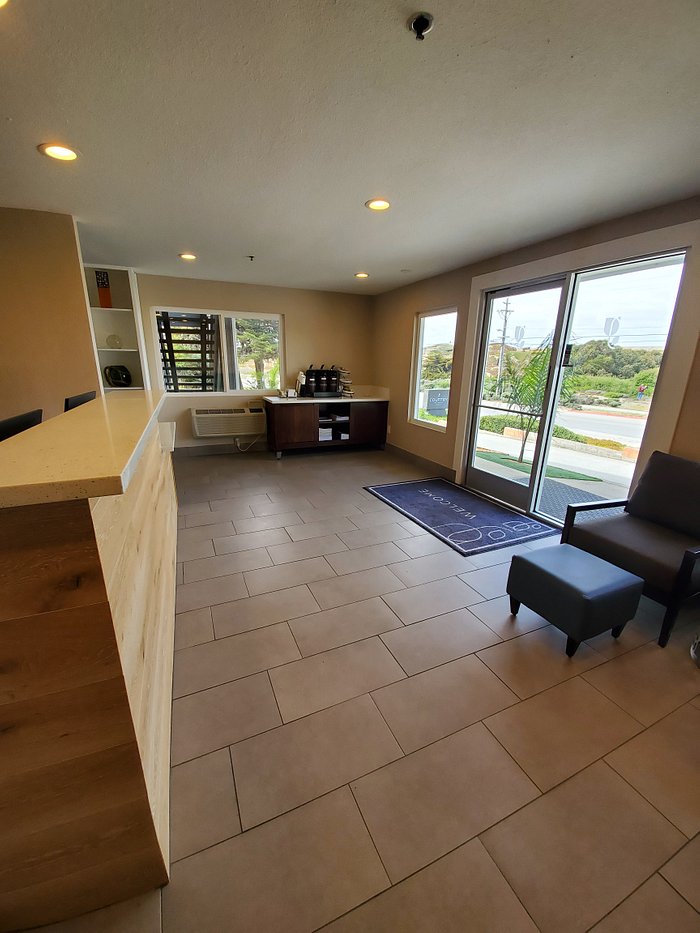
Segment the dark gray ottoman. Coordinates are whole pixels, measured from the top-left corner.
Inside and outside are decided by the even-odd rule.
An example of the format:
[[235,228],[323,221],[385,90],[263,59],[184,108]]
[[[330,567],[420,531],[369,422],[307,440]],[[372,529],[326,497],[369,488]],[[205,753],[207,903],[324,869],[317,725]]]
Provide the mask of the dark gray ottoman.
[[571,658],[581,642],[610,630],[615,638],[619,637],[625,625],[636,613],[643,586],[642,579],[587,552],[567,544],[561,544],[532,551],[526,555],[517,555],[512,558],[506,590],[510,597],[511,612],[516,615],[521,602],[568,635],[566,653]]

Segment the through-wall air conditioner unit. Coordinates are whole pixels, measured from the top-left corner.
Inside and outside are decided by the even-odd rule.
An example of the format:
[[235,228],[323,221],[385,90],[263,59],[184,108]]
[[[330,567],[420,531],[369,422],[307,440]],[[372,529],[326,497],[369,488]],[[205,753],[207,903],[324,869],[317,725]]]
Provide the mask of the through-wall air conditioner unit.
[[264,408],[260,401],[247,403],[240,407],[209,409],[195,408],[191,409],[193,435],[198,438],[232,436],[237,437],[263,434],[266,430],[266,418]]

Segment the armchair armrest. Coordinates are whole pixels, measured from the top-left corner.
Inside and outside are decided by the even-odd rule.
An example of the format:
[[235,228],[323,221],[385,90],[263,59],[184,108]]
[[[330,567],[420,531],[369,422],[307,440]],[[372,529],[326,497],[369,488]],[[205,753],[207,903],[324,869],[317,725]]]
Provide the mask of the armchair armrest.
[[570,533],[575,521],[576,516],[579,512],[623,507],[627,505],[628,500],[601,500],[594,502],[576,503],[568,505],[561,537],[561,543],[567,543]]
[[686,594],[696,563],[700,557],[700,545],[687,549],[684,554],[681,563],[676,579],[674,588],[674,592],[680,596],[688,595]]

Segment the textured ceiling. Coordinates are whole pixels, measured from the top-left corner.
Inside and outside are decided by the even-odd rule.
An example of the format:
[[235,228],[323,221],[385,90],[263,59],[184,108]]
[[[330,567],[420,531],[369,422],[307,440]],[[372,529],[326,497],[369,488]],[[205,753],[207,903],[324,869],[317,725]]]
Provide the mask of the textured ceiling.
[[[77,217],[86,260],[134,266],[143,272],[374,293],[587,224],[700,192],[700,3],[696,0],[574,0],[426,0],[436,26],[423,43],[416,42],[404,24],[416,8],[400,0],[266,0],[247,4],[220,0],[11,0],[0,12],[0,204],[71,213]],[[56,163],[36,153],[37,143],[63,140],[82,152],[76,163]],[[394,205],[384,216],[369,213],[362,202],[381,193]],[[184,249],[196,252],[201,260],[185,267],[176,257]],[[371,272],[365,283],[352,278],[358,269]]]

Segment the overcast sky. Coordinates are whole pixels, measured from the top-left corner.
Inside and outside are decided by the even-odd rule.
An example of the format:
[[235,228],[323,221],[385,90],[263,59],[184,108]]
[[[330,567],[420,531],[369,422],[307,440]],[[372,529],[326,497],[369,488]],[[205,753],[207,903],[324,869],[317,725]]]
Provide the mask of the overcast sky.
[[[682,271],[682,257],[624,265],[602,272],[581,273],[575,298],[572,341],[579,343],[594,339],[607,339],[605,324],[607,318],[619,318],[618,345],[630,347],[663,347],[668,333]],[[515,343],[515,327],[524,327],[523,346],[539,346],[554,330],[560,297],[560,288],[550,288],[542,291],[509,297],[509,309],[516,309],[508,317],[507,343]],[[424,347],[439,343],[453,343],[456,320],[456,312],[424,318]],[[494,312],[490,340],[500,342],[503,316]],[[497,299],[494,306],[497,310],[504,307],[505,299]]]

